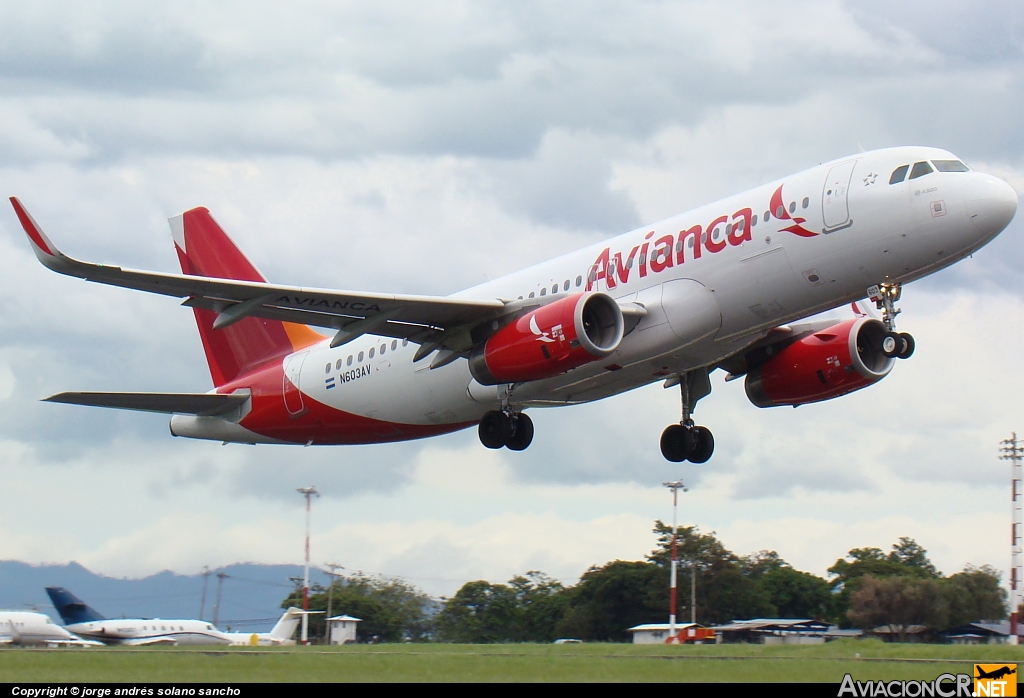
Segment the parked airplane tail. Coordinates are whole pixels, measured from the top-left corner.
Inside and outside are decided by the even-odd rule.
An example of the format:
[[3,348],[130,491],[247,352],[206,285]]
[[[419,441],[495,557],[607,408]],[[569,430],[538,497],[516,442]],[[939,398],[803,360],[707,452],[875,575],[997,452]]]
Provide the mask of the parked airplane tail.
[[[214,384],[219,387],[255,367],[321,341],[323,337],[304,325],[248,316],[238,305],[232,305],[231,315],[222,313],[225,308],[196,303],[193,308]],[[205,207],[199,207],[168,219],[183,274],[257,282],[267,281],[217,223]]]
[[270,637],[276,641],[285,641],[293,638],[296,630],[303,614],[302,610],[291,606],[281,617],[270,632]]
[[86,604],[76,596],[62,587],[45,587],[52,602],[62,619],[65,625],[95,621],[105,620],[104,616]]

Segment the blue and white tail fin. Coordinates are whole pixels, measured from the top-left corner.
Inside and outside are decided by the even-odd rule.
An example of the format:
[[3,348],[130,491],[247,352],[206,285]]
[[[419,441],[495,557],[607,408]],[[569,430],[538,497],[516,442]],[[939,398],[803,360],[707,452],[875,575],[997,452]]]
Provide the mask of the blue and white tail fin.
[[62,587],[45,587],[52,602],[62,619],[65,625],[69,625],[101,620],[105,620],[104,616],[86,604],[76,596]]

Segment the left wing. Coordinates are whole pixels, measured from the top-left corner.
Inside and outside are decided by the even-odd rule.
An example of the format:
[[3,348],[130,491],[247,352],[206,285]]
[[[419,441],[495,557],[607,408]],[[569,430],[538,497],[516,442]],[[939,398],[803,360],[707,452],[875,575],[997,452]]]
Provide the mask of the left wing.
[[310,288],[179,274],[141,271],[79,261],[64,254],[52,243],[16,197],[10,197],[12,205],[39,261],[52,271],[94,282],[184,298],[184,305],[217,311],[214,328],[225,327],[247,316],[254,316],[333,329],[337,332],[331,346],[338,346],[366,333],[407,339],[423,345],[417,359],[430,352],[424,349],[443,347],[459,351],[468,350],[469,332],[473,327],[509,312],[510,306],[501,300],[475,300],[428,296],[385,294]]
[[176,645],[177,641],[173,637],[163,636],[158,636],[154,637],[138,638],[120,640],[118,644],[129,646],[167,645]]

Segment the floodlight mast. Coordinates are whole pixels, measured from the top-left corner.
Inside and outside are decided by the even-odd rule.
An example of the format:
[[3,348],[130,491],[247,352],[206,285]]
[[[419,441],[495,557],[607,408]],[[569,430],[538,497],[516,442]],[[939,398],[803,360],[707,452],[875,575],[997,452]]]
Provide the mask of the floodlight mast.
[[677,569],[678,565],[677,544],[677,514],[678,490],[688,491],[681,479],[674,481],[666,482],[662,484],[673,492],[673,506],[671,552],[670,593],[669,641],[673,642],[676,635],[677,587]]
[[1022,536],[1024,532],[1024,505],[1021,484],[1024,477],[1024,468],[1021,463],[1024,459],[1024,443],[1018,441],[1016,433],[1012,432],[1011,438],[1000,441],[1000,460],[1011,460],[1011,485],[1012,489],[1011,510],[1011,549],[1010,586],[1010,631],[1009,642],[1016,645],[1019,641],[1019,610],[1022,600],[1022,572],[1024,572],[1024,547],[1022,547]]
[[305,547],[305,561],[303,583],[303,611],[301,625],[301,645],[308,645],[309,576],[310,560],[310,534],[311,500],[313,496],[320,497],[315,485],[310,487],[298,488],[297,492],[304,495],[306,502],[306,524]]

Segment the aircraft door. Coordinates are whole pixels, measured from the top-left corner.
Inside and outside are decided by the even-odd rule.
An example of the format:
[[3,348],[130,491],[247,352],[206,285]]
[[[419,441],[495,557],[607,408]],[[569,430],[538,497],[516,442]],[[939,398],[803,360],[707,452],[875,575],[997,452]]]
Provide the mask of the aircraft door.
[[282,390],[285,407],[292,418],[297,418],[306,412],[300,389],[300,376],[302,367],[309,351],[304,351],[297,354],[293,354],[285,359],[284,369],[282,379]]
[[852,160],[833,166],[830,170],[824,184],[822,194],[822,209],[824,224],[823,233],[830,233],[852,226],[848,204],[848,198],[850,183],[857,160]]

